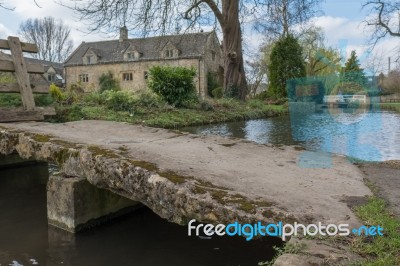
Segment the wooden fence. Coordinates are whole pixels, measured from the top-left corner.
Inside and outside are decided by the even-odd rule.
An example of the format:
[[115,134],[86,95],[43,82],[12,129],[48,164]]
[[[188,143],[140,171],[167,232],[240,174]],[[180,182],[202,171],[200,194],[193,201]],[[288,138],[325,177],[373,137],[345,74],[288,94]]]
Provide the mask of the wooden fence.
[[49,86],[48,82],[42,83],[36,83],[31,82],[29,74],[41,74],[45,73],[43,65],[37,64],[27,64],[22,52],[37,53],[38,51],[36,44],[20,42],[19,37],[10,37],[6,40],[0,40],[0,49],[11,50],[11,55],[10,59],[6,58],[0,59],[0,71],[5,72],[14,72],[17,82],[15,83],[6,83],[0,84],[0,93],[20,93],[23,106],[22,108],[0,108],[0,122],[31,121],[37,121],[44,120],[44,115],[54,115],[55,111],[53,107],[47,108],[42,108],[36,107],[34,99],[33,93],[39,93],[44,94],[49,92]]

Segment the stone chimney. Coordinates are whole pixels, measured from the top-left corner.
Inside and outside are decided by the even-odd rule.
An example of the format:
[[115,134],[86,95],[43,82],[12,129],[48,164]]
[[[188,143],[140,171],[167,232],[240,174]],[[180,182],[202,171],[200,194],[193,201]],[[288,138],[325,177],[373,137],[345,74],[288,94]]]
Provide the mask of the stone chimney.
[[128,39],[128,28],[127,30],[126,26],[122,26],[124,27],[120,27],[120,33],[119,42],[123,42],[123,41]]

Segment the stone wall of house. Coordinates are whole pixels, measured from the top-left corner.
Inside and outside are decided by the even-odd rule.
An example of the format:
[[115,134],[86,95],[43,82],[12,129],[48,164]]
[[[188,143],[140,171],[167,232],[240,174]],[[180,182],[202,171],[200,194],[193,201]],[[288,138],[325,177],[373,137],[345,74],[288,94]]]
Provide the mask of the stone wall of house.
[[[222,88],[223,84],[223,65],[224,67],[223,55],[220,42],[215,34],[211,34],[208,39],[207,46],[208,47],[205,52],[205,66],[206,64],[205,73],[208,75],[212,75],[216,81],[218,81],[219,84]],[[206,88],[209,89],[211,88]]]
[[[151,67],[158,65],[183,66],[188,68],[192,67],[196,69],[198,74],[195,79],[196,89],[200,96],[205,97],[207,90],[207,73],[206,68],[202,59],[165,59],[167,60],[144,61],[134,61],[112,64],[99,64],[76,66],[69,66],[65,67],[65,73],[67,86],[79,82],[81,74],[88,74],[88,82],[81,82],[82,85],[86,92],[99,90],[99,79],[102,74],[111,71],[114,77],[120,81],[120,85],[123,89],[135,91],[147,89],[147,80],[145,76],[146,72],[148,72]],[[132,73],[132,80],[123,80],[123,73]]]

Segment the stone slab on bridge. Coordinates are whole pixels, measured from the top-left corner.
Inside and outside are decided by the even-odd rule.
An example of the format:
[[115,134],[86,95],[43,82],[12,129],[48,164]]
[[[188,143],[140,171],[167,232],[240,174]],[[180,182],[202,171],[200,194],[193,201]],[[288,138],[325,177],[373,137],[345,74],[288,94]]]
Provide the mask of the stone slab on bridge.
[[354,225],[360,224],[346,202],[350,199],[361,198],[372,194],[363,182],[363,175],[358,168],[342,156],[332,156],[332,167],[324,169],[301,168],[297,162],[304,150],[295,146],[284,146],[262,145],[239,139],[210,136],[199,136],[181,132],[108,121],[78,121],[60,124],[54,124],[42,122],[28,122],[0,125],[0,153],[9,154],[16,152],[24,158],[56,162],[66,175],[86,178],[92,184],[100,188],[106,189],[132,200],[141,202],[162,217],[176,223],[183,224],[194,218],[201,222],[230,223],[234,221],[253,222],[260,220],[267,222],[291,222],[296,221],[306,223],[348,223]]

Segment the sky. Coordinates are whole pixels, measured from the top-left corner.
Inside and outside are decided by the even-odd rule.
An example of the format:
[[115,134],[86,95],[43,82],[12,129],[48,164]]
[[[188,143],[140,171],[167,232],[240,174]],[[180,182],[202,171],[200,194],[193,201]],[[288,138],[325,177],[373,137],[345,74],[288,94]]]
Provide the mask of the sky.
[[[321,2],[322,14],[320,16],[313,18],[315,25],[321,27],[324,31],[327,45],[339,49],[348,56],[352,50],[356,50],[364,67],[366,67],[374,55],[380,62],[381,72],[386,72],[388,67],[388,57],[397,58],[400,45],[400,39],[395,37],[385,39],[378,44],[371,54],[367,52],[368,35],[362,22],[367,14],[366,10],[362,10],[362,6],[363,0],[326,0]],[[77,19],[73,12],[51,0],[36,0],[41,7],[37,7],[32,0],[3,0],[2,2],[15,7],[15,11],[9,11],[4,9],[0,9],[0,38],[4,39],[11,35],[17,36],[18,29],[21,22],[28,18],[38,18],[46,16],[51,16],[62,19],[71,29],[72,37],[75,47],[79,45],[82,41],[94,41],[117,38],[118,32],[107,37],[103,34],[94,33],[90,34],[85,33],[86,29],[86,25]],[[248,33],[245,39],[251,50],[257,50],[262,40],[262,35],[255,33]]]

